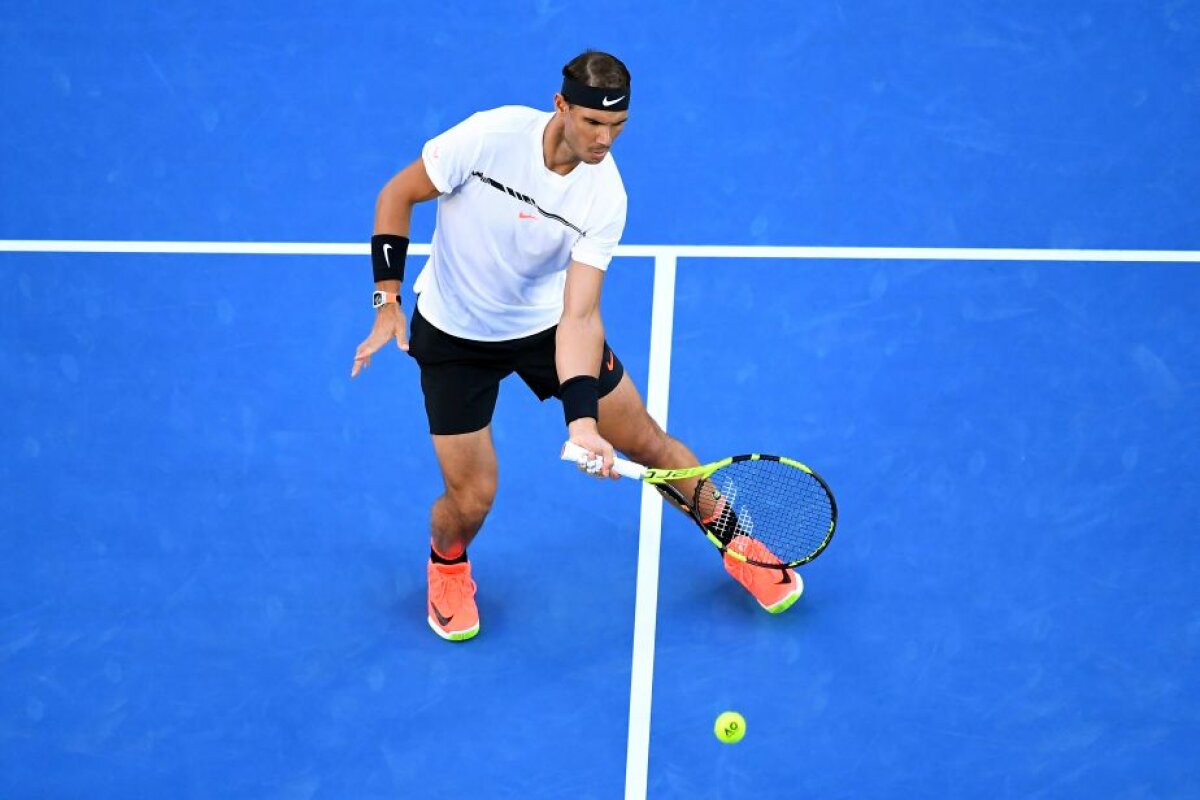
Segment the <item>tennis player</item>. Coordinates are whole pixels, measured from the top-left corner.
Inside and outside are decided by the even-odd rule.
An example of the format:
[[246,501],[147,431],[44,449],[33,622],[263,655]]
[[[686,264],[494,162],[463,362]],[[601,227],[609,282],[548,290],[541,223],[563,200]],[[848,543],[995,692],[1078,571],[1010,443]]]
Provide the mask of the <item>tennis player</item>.
[[[570,439],[594,455],[591,472],[610,477],[615,448],[647,466],[681,468],[699,464],[691,451],[655,424],[607,339],[599,311],[603,279],[626,222],[626,192],[610,151],[629,117],[631,80],[626,66],[610,54],[589,50],[566,64],[552,112],[512,105],[478,113],[425,143],[420,157],[392,178],[378,196],[371,249],[376,289],[372,300],[376,315],[371,333],[356,350],[352,377],[370,364],[372,355],[392,339],[418,362],[428,423],[446,489],[433,505],[428,601],[428,624],[444,640],[467,640],[479,632],[479,617],[467,549],[492,507],[499,475],[490,427],[501,380],[515,372],[541,400],[560,398]],[[409,332],[400,299],[413,205],[436,198],[438,203],[431,255],[413,286],[418,297]],[[793,572],[758,568],[726,556],[726,567],[769,612],[783,611],[799,598],[803,584]],[[695,486],[679,486],[689,498]]]

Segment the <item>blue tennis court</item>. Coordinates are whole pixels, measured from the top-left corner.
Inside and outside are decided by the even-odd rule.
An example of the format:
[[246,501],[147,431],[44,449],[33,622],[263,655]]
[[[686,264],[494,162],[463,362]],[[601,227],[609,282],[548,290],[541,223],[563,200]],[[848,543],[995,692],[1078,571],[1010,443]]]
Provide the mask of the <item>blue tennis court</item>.
[[[154,5],[57,3],[0,10],[0,386],[0,798],[385,798],[1195,797],[1200,794],[1200,546],[1194,533],[1200,513],[1200,196],[1200,4],[931,2],[587,7],[547,3],[408,8],[177,3]],[[504,384],[494,426],[501,467],[499,499],[471,553],[483,626],[476,640],[452,645],[430,634],[424,615],[429,506],[441,491],[413,361],[393,348],[351,383],[351,359],[372,320],[367,242],[377,190],[435,134],[475,111],[512,102],[548,108],[563,62],[589,45],[618,53],[634,74],[630,125],[614,149],[631,201],[624,249],[607,272],[603,309],[609,340],[667,427],[706,460],[751,450],[789,455],[817,467],[835,489],[842,517],[829,551],[802,570],[807,593],[786,615],[768,616],[726,574],[715,551],[680,514],[648,515],[636,484],[591,482],[557,460],[564,433],[559,405],[541,404],[516,380]],[[728,708],[745,714],[748,736],[732,747],[713,738],[713,719]],[[412,241],[429,242],[434,208],[418,208]]]

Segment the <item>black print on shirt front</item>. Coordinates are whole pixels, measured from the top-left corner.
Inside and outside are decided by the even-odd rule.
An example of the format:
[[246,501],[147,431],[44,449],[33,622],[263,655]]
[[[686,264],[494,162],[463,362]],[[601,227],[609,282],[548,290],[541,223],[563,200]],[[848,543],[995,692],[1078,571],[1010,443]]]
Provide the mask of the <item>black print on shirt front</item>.
[[483,182],[533,207],[538,213],[547,218],[555,220],[581,235],[586,235],[582,229],[560,216],[542,209],[533,198],[518,192],[491,178],[478,171],[473,171],[471,175],[478,178]]

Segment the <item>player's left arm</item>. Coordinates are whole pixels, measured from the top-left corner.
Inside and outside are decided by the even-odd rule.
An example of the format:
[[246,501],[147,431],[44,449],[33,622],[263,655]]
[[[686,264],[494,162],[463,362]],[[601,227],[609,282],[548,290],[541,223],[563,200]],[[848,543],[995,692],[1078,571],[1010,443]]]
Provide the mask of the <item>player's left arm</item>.
[[556,345],[556,367],[561,383],[577,375],[598,376],[602,355],[605,332],[600,312],[600,300],[605,271],[573,260],[568,267],[564,293],[563,311],[558,325]]
[[573,260],[568,266],[564,294],[563,311],[556,331],[556,367],[560,383],[563,387],[562,398],[567,415],[570,440],[603,458],[602,474],[609,477],[614,457],[613,446],[601,437],[597,429],[598,407],[598,376],[604,347],[605,333],[600,313],[600,299],[605,271]]
[[626,220],[627,198],[615,167],[604,178],[582,227],[588,232],[579,237],[573,245],[565,281],[563,309],[557,331],[556,348],[556,366],[560,384],[560,394],[569,430],[569,439],[599,457],[601,462],[600,474],[617,478],[617,473],[611,471],[614,457],[613,447],[598,433],[599,401],[599,374],[605,339],[605,333],[600,311],[601,290],[608,265],[622,236]]

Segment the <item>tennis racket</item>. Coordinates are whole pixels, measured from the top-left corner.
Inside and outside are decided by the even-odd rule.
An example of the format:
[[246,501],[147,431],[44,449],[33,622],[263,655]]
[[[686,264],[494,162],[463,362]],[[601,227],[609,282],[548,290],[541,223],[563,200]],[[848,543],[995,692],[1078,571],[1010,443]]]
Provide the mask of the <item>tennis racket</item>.
[[[746,454],[686,469],[652,469],[617,457],[612,470],[623,476],[649,484],[686,512],[721,552],[756,566],[779,569],[793,568],[812,561],[828,547],[837,525],[837,505],[829,485],[811,468],[794,460],[772,455]],[[589,451],[569,441],[563,446],[561,459],[583,466],[587,463]],[[673,482],[697,481],[690,500]]]

